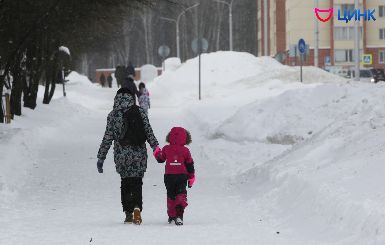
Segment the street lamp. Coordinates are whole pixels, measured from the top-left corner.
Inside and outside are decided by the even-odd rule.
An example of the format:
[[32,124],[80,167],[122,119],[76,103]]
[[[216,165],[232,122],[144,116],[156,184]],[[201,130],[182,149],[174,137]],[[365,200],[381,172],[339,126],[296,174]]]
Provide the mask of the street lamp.
[[177,53],[177,57],[180,58],[180,44],[179,23],[181,19],[182,16],[188,11],[194,8],[199,6],[201,4],[199,3],[196,4],[190,7],[185,9],[178,15],[177,19],[174,19],[162,17],[159,17],[164,20],[176,23],[176,39]]
[[230,51],[233,51],[233,29],[232,16],[232,12],[233,0],[229,3],[225,1],[219,0],[213,0],[216,2],[222,3],[227,5],[229,8],[229,39],[230,45],[229,43]]

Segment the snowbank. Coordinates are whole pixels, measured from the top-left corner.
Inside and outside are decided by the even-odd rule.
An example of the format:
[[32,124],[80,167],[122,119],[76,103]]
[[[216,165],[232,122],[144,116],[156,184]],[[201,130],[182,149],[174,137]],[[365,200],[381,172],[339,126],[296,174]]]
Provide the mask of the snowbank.
[[181,60],[179,58],[175,57],[173,57],[166,59],[164,62],[164,67],[166,72],[171,71],[171,72],[174,71],[181,66]]
[[[202,97],[205,99],[220,99],[227,96],[236,96],[243,93],[248,93],[245,97],[249,98],[251,92],[255,94],[262,84],[269,83],[270,87],[274,82],[279,88],[282,83],[299,83],[299,67],[294,67],[284,66],[271,57],[256,57],[248,53],[230,52],[219,52],[202,55],[202,66],[201,77]],[[154,83],[150,86],[153,95],[153,99],[162,103],[168,103],[177,104],[198,99],[199,69],[199,58],[194,58],[181,65],[175,72],[167,72],[156,79]],[[346,80],[322,70],[310,67],[304,69],[304,83],[337,82],[346,82]]]
[[192,135],[201,135],[193,142],[199,142],[194,150],[200,152],[206,164],[219,164],[219,174],[233,177],[231,188],[241,195],[248,204],[249,213],[259,213],[287,233],[301,231],[304,239],[319,241],[323,244],[382,244],[385,240],[385,209],[382,204],[385,200],[385,195],[382,188],[385,156],[385,107],[384,84],[348,83],[345,79],[313,67],[304,67],[304,84],[299,83],[299,67],[286,67],[267,57],[257,58],[249,54],[225,52],[204,55],[202,76],[203,101],[197,102],[197,59],[189,60],[174,72],[160,77],[152,86],[152,91],[156,101],[162,105],[177,106],[185,119],[185,125],[192,131]]
[[336,115],[342,116],[352,110],[350,101],[346,103],[346,87],[341,84],[328,84],[314,87],[305,87],[300,89],[287,91],[276,97],[270,98],[263,101],[257,101],[247,105],[225,121],[224,121],[214,133],[218,137],[220,136],[230,140],[239,142],[244,141],[257,141],[275,144],[291,145],[308,138],[317,133],[325,127],[337,120]]

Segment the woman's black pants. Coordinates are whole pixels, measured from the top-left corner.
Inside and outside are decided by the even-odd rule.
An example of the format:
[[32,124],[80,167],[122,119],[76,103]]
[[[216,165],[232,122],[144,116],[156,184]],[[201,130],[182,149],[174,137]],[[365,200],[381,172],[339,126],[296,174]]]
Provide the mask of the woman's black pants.
[[128,212],[132,213],[134,210],[134,208],[138,208],[142,211],[143,202],[142,199],[142,192],[143,178],[139,177],[132,177],[128,178],[122,178],[121,181],[121,200],[124,212]]

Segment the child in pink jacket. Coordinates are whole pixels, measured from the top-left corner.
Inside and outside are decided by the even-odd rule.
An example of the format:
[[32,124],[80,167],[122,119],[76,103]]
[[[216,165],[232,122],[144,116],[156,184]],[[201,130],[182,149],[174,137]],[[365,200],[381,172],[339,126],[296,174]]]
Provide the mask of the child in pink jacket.
[[176,225],[183,225],[183,218],[184,210],[188,204],[187,201],[187,192],[186,188],[188,182],[188,187],[191,188],[195,181],[195,176],[194,163],[189,150],[185,145],[191,144],[191,135],[187,130],[181,127],[173,127],[167,136],[166,140],[169,144],[160,149],[159,146],[154,153],[155,158],[161,163],[166,162],[165,169],[164,181],[167,191],[167,212],[169,217],[168,222],[170,223],[175,222]]

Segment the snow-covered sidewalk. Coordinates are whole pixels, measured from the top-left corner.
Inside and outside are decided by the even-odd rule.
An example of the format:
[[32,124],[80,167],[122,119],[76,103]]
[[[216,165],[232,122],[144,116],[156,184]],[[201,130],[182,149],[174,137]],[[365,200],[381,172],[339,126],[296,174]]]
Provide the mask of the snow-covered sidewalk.
[[[216,163],[208,162],[198,148],[202,147],[200,136],[195,137],[194,153],[197,166],[197,184],[189,191],[190,205],[187,209],[183,228],[167,224],[166,203],[166,194],[163,182],[163,166],[150,158],[148,171],[144,180],[144,210],[143,215],[144,223],[139,227],[132,225],[124,225],[120,202],[120,178],[115,172],[111,153],[105,164],[105,173],[101,175],[97,173],[95,156],[104,131],[105,121],[109,106],[91,109],[71,102],[71,92],[77,92],[68,90],[68,99],[60,99],[38,113],[52,113],[56,115],[55,119],[39,118],[41,124],[40,131],[45,133],[39,137],[40,144],[35,147],[33,141],[36,136],[20,144],[26,144],[25,148],[34,152],[30,159],[20,159],[31,162],[25,164],[26,172],[22,175],[9,171],[14,178],[21,178],[15,183],[17,194],[12,201],[2,200],[0,226],[0,244],[125,244],[134,242],[138,244],[219,244],[232,244],[236,243],[251,244],[260,243],[269,244],[273,241],[284,241],[271,226],[265,226],[260,215],[248,215],[242,201],[227,191],[227,180],[225,176],[218,175],[219,171]],[[177,125],[183,122],[178,116],[178,108],[155,108],[151,112],[151,122],[160,142],[164,142],[165,135],[172,125]],[[96,95],[107,98],[104,101],[112,106],[112,100],[108,102],[108,98],[112,98],[114,91],[105,89],[102,94],[99,90]],[[26,120],[36,120],[37,113],[28,113]],[[12,156],[17,164],[19,157],[15,152]],[[89,96],[95,91],[91,90],[84,96]],[[28,132],[30,128],[19,130]],[[18,144],[12,147],[19,148]]]

